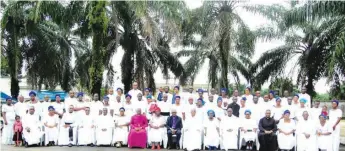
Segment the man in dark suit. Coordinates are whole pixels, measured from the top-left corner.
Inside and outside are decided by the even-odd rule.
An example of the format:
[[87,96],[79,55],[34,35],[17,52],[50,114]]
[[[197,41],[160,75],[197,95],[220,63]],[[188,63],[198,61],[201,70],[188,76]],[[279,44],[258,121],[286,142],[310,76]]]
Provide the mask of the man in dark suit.
[[181,130],[183,126],[182,123],[182,119],[176,115],[176,109],[172,109],[171,112],[172,115],[167,118],[167,123],[166,123],[168,138],[168,149],[172,149],[174,145],[175,147],[176,145],[176,149],[178,149],[180,148],[179,143],[181,135]]

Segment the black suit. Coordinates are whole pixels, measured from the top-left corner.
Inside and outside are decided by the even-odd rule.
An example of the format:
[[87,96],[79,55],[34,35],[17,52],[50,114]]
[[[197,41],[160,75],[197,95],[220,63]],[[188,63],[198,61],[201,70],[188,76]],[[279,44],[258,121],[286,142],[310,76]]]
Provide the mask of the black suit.
[[[177,116],[175,117],[176,119],[175,124],[175,128],[171,128],[173,127],[173,121],[174,117],[173,116],[169,116],[167,120],[166,127],[167,127],[168,141],[169,148],[173,148],[171,147],[175,145],[174,144],[179,147],[179,143],[181,135],[181,130],[183,126],[182,124],[182,120],[181,118]],[[172,139],[173,134],[171,129],[176,130],[175,135],[176,133],[176,143],[173,143],[173,137]]]

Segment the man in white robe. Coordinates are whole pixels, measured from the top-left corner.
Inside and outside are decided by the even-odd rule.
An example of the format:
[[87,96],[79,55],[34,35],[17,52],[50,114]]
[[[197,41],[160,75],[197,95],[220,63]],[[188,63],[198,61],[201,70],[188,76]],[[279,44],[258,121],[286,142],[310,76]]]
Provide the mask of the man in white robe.
[[183,115],[181,118],[182,118],[183,122],[187,119],[189,119],[191,116],[191,110],[194,108],[196,108],[196,104],[194,104],[194,98],[191,96],[188,100],[188,104],[186,104],[184,108]]
[[[255,94],[255,95],[258,99],[258,103],[261,104],[264,100],[262,96],[261,98],[261,92],[260,91],[256,91]],[[254,99],[254,98],[253,97],[253,99]]]
[[292,104],[292,97],[287,97],[287,103],[284,107],[283,105],[284,110],[289,110],[290,112],[290,117],[291,119],[295,119],[296,109],[297,108],[293,105]]
[[323,108],[319,107],[320,105],[320,101],[315,101],[314,105],[313,106],[310,111],[311,111],[311,119],[314,121],[318,121],[319,117],[320,113],[321,115],[322,109]]
[[138,90],[138,83],[136,82],[135,81],[132,85],[132,89],[127,93],[132,96],[133,96],[132,103],[134,103],[134,104],[138,101],[136,97],[136,95],[137,97],[139,93],[143,94],[142,91]]
[[14,105],[15,114],[21,117],[21,118],[25,115],[26,115],[27,108],[27,104],[25,104],[24,99],[24,98],[21,94],[19,97],[18,95],[18,99],[19,101],[15,104]]
[[309,117],[309,113],[306,111],[304,111],[303,114],[303,119],[300,120],[297,124],[296,128],[297,146],[297,150],[300,151],[315,151],[317,150],[316,139],[316,127],[315,123],[317,123],[310,118]]
[[47,94],[44,98],[44,101],[40,103],[42,104],[40,105],[41,107],[41,112],[40,114],[42,120],[46,115],[47,115],[49,111],[48,112],[48,107],[52,105],[51,100],[50,102],[50,98]]
[[70,105],[76,106],[74,105],[77,103],[77,99],[75,97],[75,92],[73,91],[69,91],[69,97],[65,98],[64,103],[65,104],[64,108],[67,109],[68,109]]
[[116,95],[118,96],[116,96],[116,101],[115,102],[111,102],[110,106],[111,105],[113,107],[114,113],[115,116],[119,116],[120,114],[120,113],[119,109],[123,107],[123,103],[125,100],[125,98],[123,98],[123,102],[121,96]]
[[337,151],[339,150],[340,140],[340,122],[343,114],[341,109],[338,108],[339,104],[339,101],[335,100],[333,100],[332,103],[332,108],[333,109],[329,110],[329,120],[330,126],[331,124],[333,129],[332,136],[332,143],[333,151]]
[[302,87],[301,92],[299,95],[299,98],[302,99],[302,98],[306,99],[306,101],[305,105],[307,108],[311,108],[311,99],[310,95],[305,92],[307,91],[306,87]]
[[[184,96],[184,98],[188,99],[192,98],[193,100],[193,104],[196,100],[198,98],[194,95],[196,94],[193,94],[194,89],[192,88],[194,87],[190,87],[188,90],[188,91]],[[187,101],[186,103],[188,103]],[[190,112],[189,110],[188,112]]]
[[114,94],[114,90],[111,88],[109,89],[108,90],[107,96],[109,97],[109,101],[111,102],[110,105],[113,101],[114,103],[116,99],[116,95]]
[[22,124],[23,122],[23,137],[25,140],[25,147],[27,147],[30,145],[39,144],[43,134],[41,131],[42,127],[41,123],[39,120],[39,116],[34,114],[35,110],[36,109],[32,106],[30,107],[29,108],[29,113],[24,116],[23,119]]
[[215,88],[212,88],[210,92],[212,94],[209,94],[213,96],[213,101],[216,101],[218,99],[219,95],[219,92],[217,95],[217,90],[216,92]]
[[77,117],[80,118],[82,118],[81,119],[78,125],[78,145],[87,145],[94,146],[95,142],[94,138],[95,130],[95,125],[94,118],[91,114],[90,116],[90,109],[91,108],[87,107],[85,109],[85,114],[81,116]]
[[204,107],[208,110],[214,110],[217,105],[217,100],[218,98],[214,100],[214,96],[213,95],[209,95],[208,98],[207,102],[206,102]]
[[281,104],[284,108],[287,104],[288,106],[288,103],[289,91],[287,90],[286,89],[283,93],[283,97],[281,99]]
[[78,117],[80,117],[84,115],[85,113],[85,111],[84,111],[88,105],[88,103],[84,102],[84,94],[81,92],[80,91],[77,95],[77,100],[79,101],[75,102],[74,107],[74,113],[77,114]]
[[223,118],[220,125],[221,133],[221,149],[225,149],[226,151],[230,149],[238,149],[238,129],[239,127],[238,118],[232,115],[233,110],[230,108],[228,109],[227,110],[227,116],[223,117]]
[[45,115],[42,121],[45,127],[44,126],[45,138],[45,145],[49,146],[53,146],[57,143],[59,131],[58,127],[60,119],[59,118],[57,114],[55,114],[55,110],[53,106],[49,106],[48,109],[49,112]]
[[157,103],[159,108],[161,109],[161,113],[163,117],[164,116],[166,118],[170,115],[171,105],[172,104],[167,101],[168,99],[168,98],[167,94],[163,94],[162,101],[160,101]]
[[184,139],[187,141],[184,141],[184,148],[189,151],[195,150],[199,150],[201,149],[202,139],[202,131],[203,127],[202,123],[198,117],[196,115],[196,111],[197,110],[193,109],[191,111],[191,118],[187,120],[185,126],[184,125],[184,130],[185,134],[184,135]]
[[68,112],[63,114],[62,118],[60,122],[60,128],[58,141],[58,145],[61,146],[67,145],[70,147],[72,147],[72,145],[75,145],[77,141],[77,137],[76,135],[78,123],[78,118],[76,114],[74,112],[74,106],[72,105],[70,105],[68,109]]
[[113,135],[112,134],[114,133],[112,133],[114,125],[114,122],[111,116],[109,115],[108,114],[108,110],[107,108],[103,108],[102,115],[98,117],[97,121],[96,136],[97,146],[104,145],[111,145]]
[[101,115],[102,109],[103,109],[103,105],[102,101],[100,101],[99,97],[99,93],[98,95],[97,93],[93,95],[93,101],[89,102],[90,111],[91,117],[92,115],[95,119],[96,118],[100,115]]

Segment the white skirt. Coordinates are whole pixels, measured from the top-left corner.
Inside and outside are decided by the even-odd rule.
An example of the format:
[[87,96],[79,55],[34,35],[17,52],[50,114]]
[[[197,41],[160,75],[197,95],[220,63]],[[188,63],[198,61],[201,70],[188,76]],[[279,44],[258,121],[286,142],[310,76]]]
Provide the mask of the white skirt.
[[113,137],[113,141],[112,144],[116,143],[117,142],[122,142],[122,144],[127,144],[128,136],[128,128],[126,127],[122,128],[116,127],[118,128],[115,128]]
[[295,141],[295,137],[292,135],[294,134],[286,135],[282,133],[279,133],[277,137],[279,138],[277,138],[278,140],[278,144],[280,149],[288,150],[292,149],[295,145],[296,144]]
[[10,145],[14,144],[13,139],[12,141],[14,133],[13,131],[13,127],[14,121],[8,120],[8,124],[7,125],[3,124],[4,127],[3,127],[1,139],[2,139],[2,144],[9,145]]
[[152,143],[153,142],[157,142],[161,143],[163,139],[162,132],[163,129],[161,128],[157,129],[151,128],[150,127],[148,133],[149,137],[149,141]]

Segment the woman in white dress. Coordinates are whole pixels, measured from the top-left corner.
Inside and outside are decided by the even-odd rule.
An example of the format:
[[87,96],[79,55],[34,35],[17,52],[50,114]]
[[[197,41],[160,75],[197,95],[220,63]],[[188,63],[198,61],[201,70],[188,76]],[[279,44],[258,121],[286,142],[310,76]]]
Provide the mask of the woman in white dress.
[[319,151],[332,151],[332,125],[328,122],[326,120],[327,116],[322,114],[322,115],[319,116],[319,120],[320,120],[319,124],[317,126],[317,142]]
[[274,105],[272,110],[274,119],[278,122],[279,120],[283,119],[284,108],[282,107],[281,102],[281,97],[280,99],[279,97],[275,99],[276,101],[275,105]]
[[13,126],[15,119],[15,113],[14,106],[12,103],[12,99],[13,98],[9,97],[7,98],[6,99],[6,104],[2,105],[2,114],[4,125],[2,132],[2,144],[9,145],[14,144],[13,141],[12,142],[14,132],[13,131]]
[[148,136],[149,134],[149,139],[148,139],[151,144],[153,151],[157,146],[157,149],[160,149],[160,143],[161,143],[163,139],[163,135],[166,130],[165,125],[166,121],[165,117],[161,115],[161,109],[156,106],[153,111],[153,114],[149,122],[149,129]]
[[131,102],[132,96],[128,94],[126,94],[126,100],[123,105],[123,107],[124,107],[126,111],[126,115],[132,117],[130,116],[134,115],[134,107],[135,107],[133,103]]
[[204,133],[205,137],[204,141],[204,145],[210,149],[208,150],[215,150],[218,148],[219,144],[219,122],[215,117],[215,112],[212,110],[210,110],[206,113],[208,114],[208,118],[204,123]]
[[126,115],[125,114],[125,108],[121,107],[119,110],[119,116],[114,116],[115,126],[114,134],[113,136],[113,140],[112,144],[116,144],[114,145],[118,148],[122,146],[127,144],[128,134],[128,126],[130,122],[130,117]]
[[49,106],[48,109],[49,112],[48,115],[46,115],[43,121],[43,123],[45,127],[45,145],[50,146],[55,146],[53,145],[57,144],[58,136],[59,128],[58,130],[59,118],[57,114],[55,114],[55,110],[53,106]]
[[333,149],[334,151],[338,151],[339,150],[340,140],[340,121],[342,117],[342,110],[338,108],[339,102],[340,101],[334,100],[332,102],[332,108],[333,109],[329,110],[329,122],[333,129],[332,135],[333,139]]
[[241,131],[240,136],[240,144],[241,146],[245,146],[247,150],[248,148],[250,151],[253,147],[255,140],[256,142],[257,134],[257,130],[258,126],[256,123],[256,119],[252,119],[251,116],[251,110],[247,110],[243,113],[245,114],[245,118],[240,119],[240,127]]
[[296,128],[295,121],[291,119],[290,118],[290,112],[289,110],[285,110],[283,115],[284,115],[283,119],[280,120],[278,125],[277,126],[279,133],[277,137],[278,141],[279,148],[283,151],[287,151],[293,149],[295,145],[296,144],[294,135],[292,134],[294,133]]

